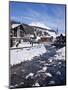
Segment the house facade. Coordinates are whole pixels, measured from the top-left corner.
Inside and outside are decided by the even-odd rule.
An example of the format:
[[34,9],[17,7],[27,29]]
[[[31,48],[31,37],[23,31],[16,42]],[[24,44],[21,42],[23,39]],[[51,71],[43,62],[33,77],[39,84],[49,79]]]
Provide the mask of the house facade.
[[37,37],[40,37],[41,42],[44,42],[49,40],[50,41],[51,40],[52,41],[54,35],[55,37],[56,33],[54,30],[50,30],[50,31],[44,28],[36,27],[23,24],[12,24],[10,30],[10,46],[12,47],[16,42],[20,42],[22,38],[22,40],[25,42],[30,41],[34,40],[33,41],[37,39]]

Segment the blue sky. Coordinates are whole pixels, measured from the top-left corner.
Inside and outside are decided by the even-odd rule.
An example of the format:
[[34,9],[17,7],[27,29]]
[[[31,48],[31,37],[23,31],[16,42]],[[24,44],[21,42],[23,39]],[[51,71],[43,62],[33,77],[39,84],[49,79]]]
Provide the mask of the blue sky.
[[33,3],[27,3],[23,2],[25,3],[17,2],[12,2],[11,0],[10,5],[10,18],[11,20],[20,21],[22,23],[31,24],[29,23],[35,22],[39,22],[45,24],[45,25],[50,27],[53,28],[57,28],[60,30],[58,31],[64,33],[65,31],[65,5],[50,4],[45,4],[41,3],[43,4]]

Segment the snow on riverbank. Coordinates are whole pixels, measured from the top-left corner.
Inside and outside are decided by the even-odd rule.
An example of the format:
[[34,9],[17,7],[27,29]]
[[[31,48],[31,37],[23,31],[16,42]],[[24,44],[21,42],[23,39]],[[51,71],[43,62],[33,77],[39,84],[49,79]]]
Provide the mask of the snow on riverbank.
[[55,55],[55,59],[64,60],[65,60],[65,47],[62,48],[55,52],[58,54]]
[[[32,45],[28,42],[24,42],[22,40],[20,44],[19,42],[18,48],[22,47],[31,47]],[[16,43],[12,48],[17,48],[16,46],[17,42]]]
[[[25,48],[32,47],[32,43],[31,45],[30,42],[23,42],[22,40],[20,44],[19,42],[19,44],[16,48],[17,41],[16,44],[12,47],[11,48],[11,49],[18,48],[22,48],[27,47]],[[38,46],[38,43],[36,43],[34,44],[33,42],[33,46]]]
[[48,60],[51,62],[53,61],[51,60],[65,60],[65,47],[61,48],[57,50],[55,55],[54,56],[49,58]]
[[20,63],[28,60],[32,60],[33,57],[42,55],[42,54],[46,52],[46,50],[43,44],[42,45],[38,45],[34,47],[29,48],[25,48],[16,50],[10,50],[10,64],[12,65]]

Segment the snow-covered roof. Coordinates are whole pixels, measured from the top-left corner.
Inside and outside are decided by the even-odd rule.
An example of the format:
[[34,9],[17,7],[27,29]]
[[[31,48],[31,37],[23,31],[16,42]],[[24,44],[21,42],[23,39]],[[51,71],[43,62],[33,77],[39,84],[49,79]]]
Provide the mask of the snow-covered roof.
[[58,36],[57,37],[61,35],[62,34],[64,37],[65,35],[65,33],[60,33],[56,35]]
[[14,28],[20,25],[21,24],[12,24],[12,26],[10,27]]
[[56,33],[54,32],[46,31],[49,35],[54,37],[55,39],[56,37]]
[[50,30],[51,30],[51,28],[40,22],[33,22],[28,25],[33,26],[35,26],[43,28]]

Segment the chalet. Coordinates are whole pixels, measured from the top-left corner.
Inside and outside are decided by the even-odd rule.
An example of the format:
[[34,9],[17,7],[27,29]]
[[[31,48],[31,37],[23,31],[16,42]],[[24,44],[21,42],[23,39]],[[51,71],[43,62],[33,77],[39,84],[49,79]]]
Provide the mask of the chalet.
[[25,35],[22,33],[25,33],[23,26],[19,24],[13,24],[10,30],[10,47],[11,47],[18,41],[19,41],[20,36],[23,37]]
[[[54,39],[52,38],[56,36],[56,32],[54,30],[50,30],[43,28],[34,26],[30,26],[26,24],[12,24],[10,30],[10,46],[12,47],[16,42],[20,42],[20,40],[23,40],[25,42],[29,41],[29,42],[31,41],[36,42],[34,41],[38,42],[37,41],[45,42],[49,40],[50,41],[52,41]],[[40,38],[38,41],[37,37],[41,37]]]
[[[21,25],[18,24],[14,26],[13,24],[12,27],[10,30],[10,34],[12,34],[12,37],[19,37],[17,38],[22,37],[23,37],[24,34],[22,33],[26,33],[22,25]],[[11,36],[10,35],[10,37],[11,37]]]

